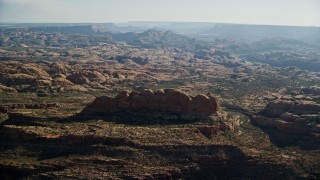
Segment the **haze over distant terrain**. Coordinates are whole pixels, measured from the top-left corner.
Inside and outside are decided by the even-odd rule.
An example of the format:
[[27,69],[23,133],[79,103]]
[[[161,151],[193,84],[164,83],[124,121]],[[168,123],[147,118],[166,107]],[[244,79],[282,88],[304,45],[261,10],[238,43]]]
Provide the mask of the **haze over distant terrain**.
[[115,22],[138,21],[166,21],[211,22],[241,23],[248,24],[262,24],[285,25],[312,26],[320,26],[320,2],[317,0],[271,0],[267,1],[257,0],[244,0],[240,1],[232,0],[226,0],[222,1],[214,0],[203,0],[199,1],[193,0],[177,0],[173,1],[167,0],[158,1],[154,0],[110,0],[106,1],[98,0],[92,0],[90,1],[84,0],[0,0],[0,22]]

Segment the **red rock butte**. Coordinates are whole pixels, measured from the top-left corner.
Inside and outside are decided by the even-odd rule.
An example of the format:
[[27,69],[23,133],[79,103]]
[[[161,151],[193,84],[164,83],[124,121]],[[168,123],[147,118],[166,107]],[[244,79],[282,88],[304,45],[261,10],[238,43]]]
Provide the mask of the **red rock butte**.
[[105,114],[113,114],[117,113],[119,114],[123,113],[130,112],[131,116],[135,116],[135,113],[139,113],[144,115],[144,117],[157,118],[169,120],[183,119],[188,120],[199,120],[208,118],[212,116],[216,115],[219,109],[218,99],[210,94],[204,95],[198,95],[193,97],[186,94],[178,90],[172,89],[162,89],[154,91],[147,89],[140,92],[132,91],[133,92],[124,91],[120,92],[115,98],[104,96],[96,98],[91,104],[84,108],[80,114],[84,115]]

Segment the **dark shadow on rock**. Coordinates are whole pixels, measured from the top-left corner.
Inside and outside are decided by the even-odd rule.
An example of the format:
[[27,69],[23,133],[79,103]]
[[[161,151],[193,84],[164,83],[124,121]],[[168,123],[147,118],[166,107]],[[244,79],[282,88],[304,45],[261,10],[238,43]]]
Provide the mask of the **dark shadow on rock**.
[[[123,139],[108,139],[103,138],[92,141],[86,141],[76,144],[70,144],[66,138],[56,140],[38,140],[27,142],[14,142],[13,147],[21,146],[32,154],[37,154],[38,160],[45,160],[53,158],[67,158],[71,155],[84,156],[88,157],[93,154],[98,154],[116,159],[120,159],[134,161],[139,164],[143,164],[139,158],[140,156],[135,152],[138,151],[144,155],[144,158],[151,160],[157,160],[164,163],[162,166],[175,164],[182,168],[179,171],[184,179],[228,179],[233,178],[237,179],[242,178],[257,179],[261,179],[261,174],[269,178],[297,178],[299,176],[292,168],[282,164],[278,164],[266,161],[262,159],[257,159],[247,156],[237,147],[229,145],[182,145],[160,146],[146,146],[133,144]],[[26,176],[35,174],[44,167],[38,167],[32,171],[22,172],[18,172],[22,169],[18,168],[14,171]],[[124,147],[128,146],[136,150],[132,154],[124,148],[121,150],[111,147],[120,147]],[[108,147],[94,146],[97,144],[102,144]],[[71,166],[76,166],[78,162],[72,162]],[[7,168],[0,166],[0,172]],[[63,164],[59,164],[59,168],[63,168]],[[7,170],[13,170],[8,167]],[[273,169],[277,169],[276,173]]]
[[[261,179],[262,173],[265,177],[280,178],[288,178],[299,177],[299,175],[290,167],[284,164],[280,164],[272,163],[262,159],[253,158],[243,153],[238,147],[230,145],[211,145],[207,146],[195,145],[179,145],[177,146],[172,146],[144,147],[144,150],[155,152],[161,156],[166,158],[169,164],[185,164],[190,165],[189,168],[182,169],[183,177],[187,179]],[[273,171],[277,168],[277,172]]]
[[69,119],[69,117],[65,118],[57,117],[35,117],[27,115],[24,115],[20,114],[22,115],[11,117],[9,115],[9,118],[0,123],[0,130],[5,125],[10,125],[27,126],[44,126],[39,122],[44,121],[51,121],[56,122],[65,121],[63,120]]
[[258,126],[254,125],[259,128],[264,132],[268,134],[270,139],[271,143],[278,147],[283,148],[287,147],[296,146],[302,149],[303,150],[307,150],[307,151],[311,150],[315,150],[320,148],[320,140],[317,139],[311,136],[304,135],[300,135],[290,134],[284,133],[280,131],[275,128],[270,128]]
[[0,139],[0,153],[10,150],[14,150],[19,147],[23,147],[29,154],[37,155],[38,160],[42,160],[63,157],[67,157],[70,155],[90,155],[94,153],[100,152],[105,153],[105,149],[99,149],[99,147],[93,146],[98,144],[102,145],[106,145],[111,147],[124,146],[134,147],[138,147],[135,143],[131,141],[124,138],[102,137],[95,137],[90,135],[84,136],[86,135],[70,135],[62,136],[58,138],[53,138],[35,137],[29,140],[16,139],[12,139],[1,134]]
[[78,122],[92,120],[102,120],[106,121],[120,124],[133,125],[151,125],[158,124],[162,125],[185,124],[199,122],[207,122],[211,121],[206,117],[201,118],[203,119],[196,117],[187,119],[183,118],[181,118],[182,114],[177,113],[155,112],[140,112],[120,111],[122,112],[117,112],[105,114],[101,113],[91,114],[84,114],[80,113],[76,115],[63,119],[59,120],[59,122],[63,123]]
[[[270,138],[271,143],[278,147],[282,148],[294,146],[297,146],[303,150],[315,150],[320,148],[320,140],[308,135],[301,135],[289,134],[282,132],[275,128],[271,127],[264,127],[257,125],[251,121],[250,122],[253,126],[257,127],[269,135],[269,140]],[[239,112],[245,115],[250,119],[252,119],[254,115],[254,114],[244,110],[236,110],[236,112]]]

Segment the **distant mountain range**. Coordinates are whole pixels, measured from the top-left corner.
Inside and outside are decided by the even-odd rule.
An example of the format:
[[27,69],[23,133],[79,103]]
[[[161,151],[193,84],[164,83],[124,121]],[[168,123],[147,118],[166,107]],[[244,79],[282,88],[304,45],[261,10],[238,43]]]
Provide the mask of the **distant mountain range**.
[[143,32],[149,29],[155,29],[167,31],[168,30],[181,34],[200,39],[207,40],[218,38],[229,38],[243,42],[252,42],[262,40],[260,39],[279,37],[293,39],[312,44],[320,45],[320,27],[311,27],[289,26],[261,25],[232,24],[218,23],[181,22],[138,22],[118,23],[54,23],[52,24],[48,23],[36,24],[38,23],[10,24],[0,24],[0,31],[16,29],[27,29],[35,31],[60,32],[85,33],[85,34],[99,32]]
[[[270,64],[274,66],[283,67],[293,66],[307,70],[316,71],[320,71],[320,27],[275,26],[269,25],[256,25],[234,24],[212,23],[164,22],[130,22],[121,24],[107,23],[94,24],[92,23],[72,24],[0,24],[0,32],[8,33],[17,31],[55,33],[65,33],[66,39],[72,39],[72,43],[82,47],[99,43],[107,43],[113,41],[124,42],[130,45],[145,48],[178,48],[195,53],[203,59],[214,54],[210,53],[212,48],[219,54],[229,57],[229,53],[246,61]],[[67,34],[84,34],[83,39],[73,38]],[[0,45],[10,44],[10,40],[0,41]],[[16,42],[25,43],[26,39],[16,40]],[[53,44],[50,42],[44,42],[41,44]],[[38,39],[31,42],[38,42]]]
[[195,51],[208,48],[208,47],[207,43],[182,35],[174,33],[171,31],[163,31],[151,29],[148,30],[141,33],[127,32],[129,33],[112,33],[111,35],[114,40],[119,41],[124,41],[129,44],[134,45],[136,45],[148,48],[164,48],[168,47],[175,48],[179,48],[184,49],[190,51]]
[[307,70],[313,71],[320,72],[320,49],[318,45],[314,45],[310,44],[300,41],[291,39],[281,38],[270,38],[264,39],[250,44],[237,44],[229,46],[229,52],[236,54],[244,60],[252,62],[264,63],[269,64],[273,66],[280,67],[287,67],[292,66]]
[[120,24],[115,24],[109,29],[113,31],[118,31],[122,32],[127,31],[141,32],[151,28],[173,31],[184,35],[192,36],[204,39],[221,38],[229,38],[237,40],[237,41],[252,42],[267,38],[279,37],[293,39],[303,41],[311,44],[315,44],[320,45],[320,27],[313,27],[291,26],[260,25],[235,24],[215,23],[201,23],[193,22],[195,23],[183,22],[130,22],[126,23]]

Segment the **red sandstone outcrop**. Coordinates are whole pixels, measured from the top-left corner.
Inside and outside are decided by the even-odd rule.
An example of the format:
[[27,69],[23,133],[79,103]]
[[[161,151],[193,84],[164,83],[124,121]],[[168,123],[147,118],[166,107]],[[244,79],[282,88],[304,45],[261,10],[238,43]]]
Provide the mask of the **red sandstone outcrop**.
[[206,95],[198,95],[194,97],[189,96],[181,91],[173,89],[169,89],[153,91],[148,89],[140,92],[129,92],[125,91],[121,92],[114,98],[109,97],[105,96],[96,98],[93,103],[84,108],[81,114],[108,114],[118,112],[127,111],[148,114],[152,114],[152,116],[157,116],[154,114],[158,114],[162,118],[167,118],[160,115],[165,114],[172,114],[174,115],[168,119],[197,119],[209,117],[211,115],[215,115],[217,112],[219,107],[217,98],[216,98],[210,94]]
[[96,71],[89,71],[87,72],[81,72],[73,74],[67,77],[67,79],[73,83],[78,84],[87,84],[91,82],[95,82],[102,83],[106,81],[106,77],[103,74]]
[[50,76],[45,70],[45,69],[42,65],[35,63],[23,63],[12,61],[14,62],[4,62],[3,67],[1,67],[0,72],[0,81],[2,84],[6,84],[8,86],[23,85],[44,86],[51,86],[51,82],[52,78]]
[[59,74],[55,76],[53,80],[53,85],[58,86],[66,87],[75,85],[70,81],[67,79],[66,80],[66,76],[62,74]]
[[301,114],[312,114],[320,112],[320,104],[310,101],[303,101],[297,102],[281,100],[277,100],[279,101],[270,102],[266,107],[262,113],[272,117],[277,117],[281,115],[286,112],[292,112],[292,113],[300,115]]
[[306,124],[297,123],[293,122],[288,122],[284,120],[277,118],[268,118],[261,116],[253,116],[251,120],[251,122],[257,125],[265,127],[275,128],[282,132],[286,133],[291,134],[308,135],[312,133],[319,133],[320,128],[316,128]]
[[259,126],[275,128],[282,132],[290,134],[309,135],[316,134],[320,133],[320,129],[317,125],[320,121],[320,105],[313,102],[305,101],[296,102],[292,101],[281,101],[277,100],[279,101],[270,102],[262,112],[258,115],[253,115],[251,118],[251,122]]
[[14,93],[18,93],[16,89],[9,87],[8,87],[4,85],[0,84],[0,92],[5,92]]

